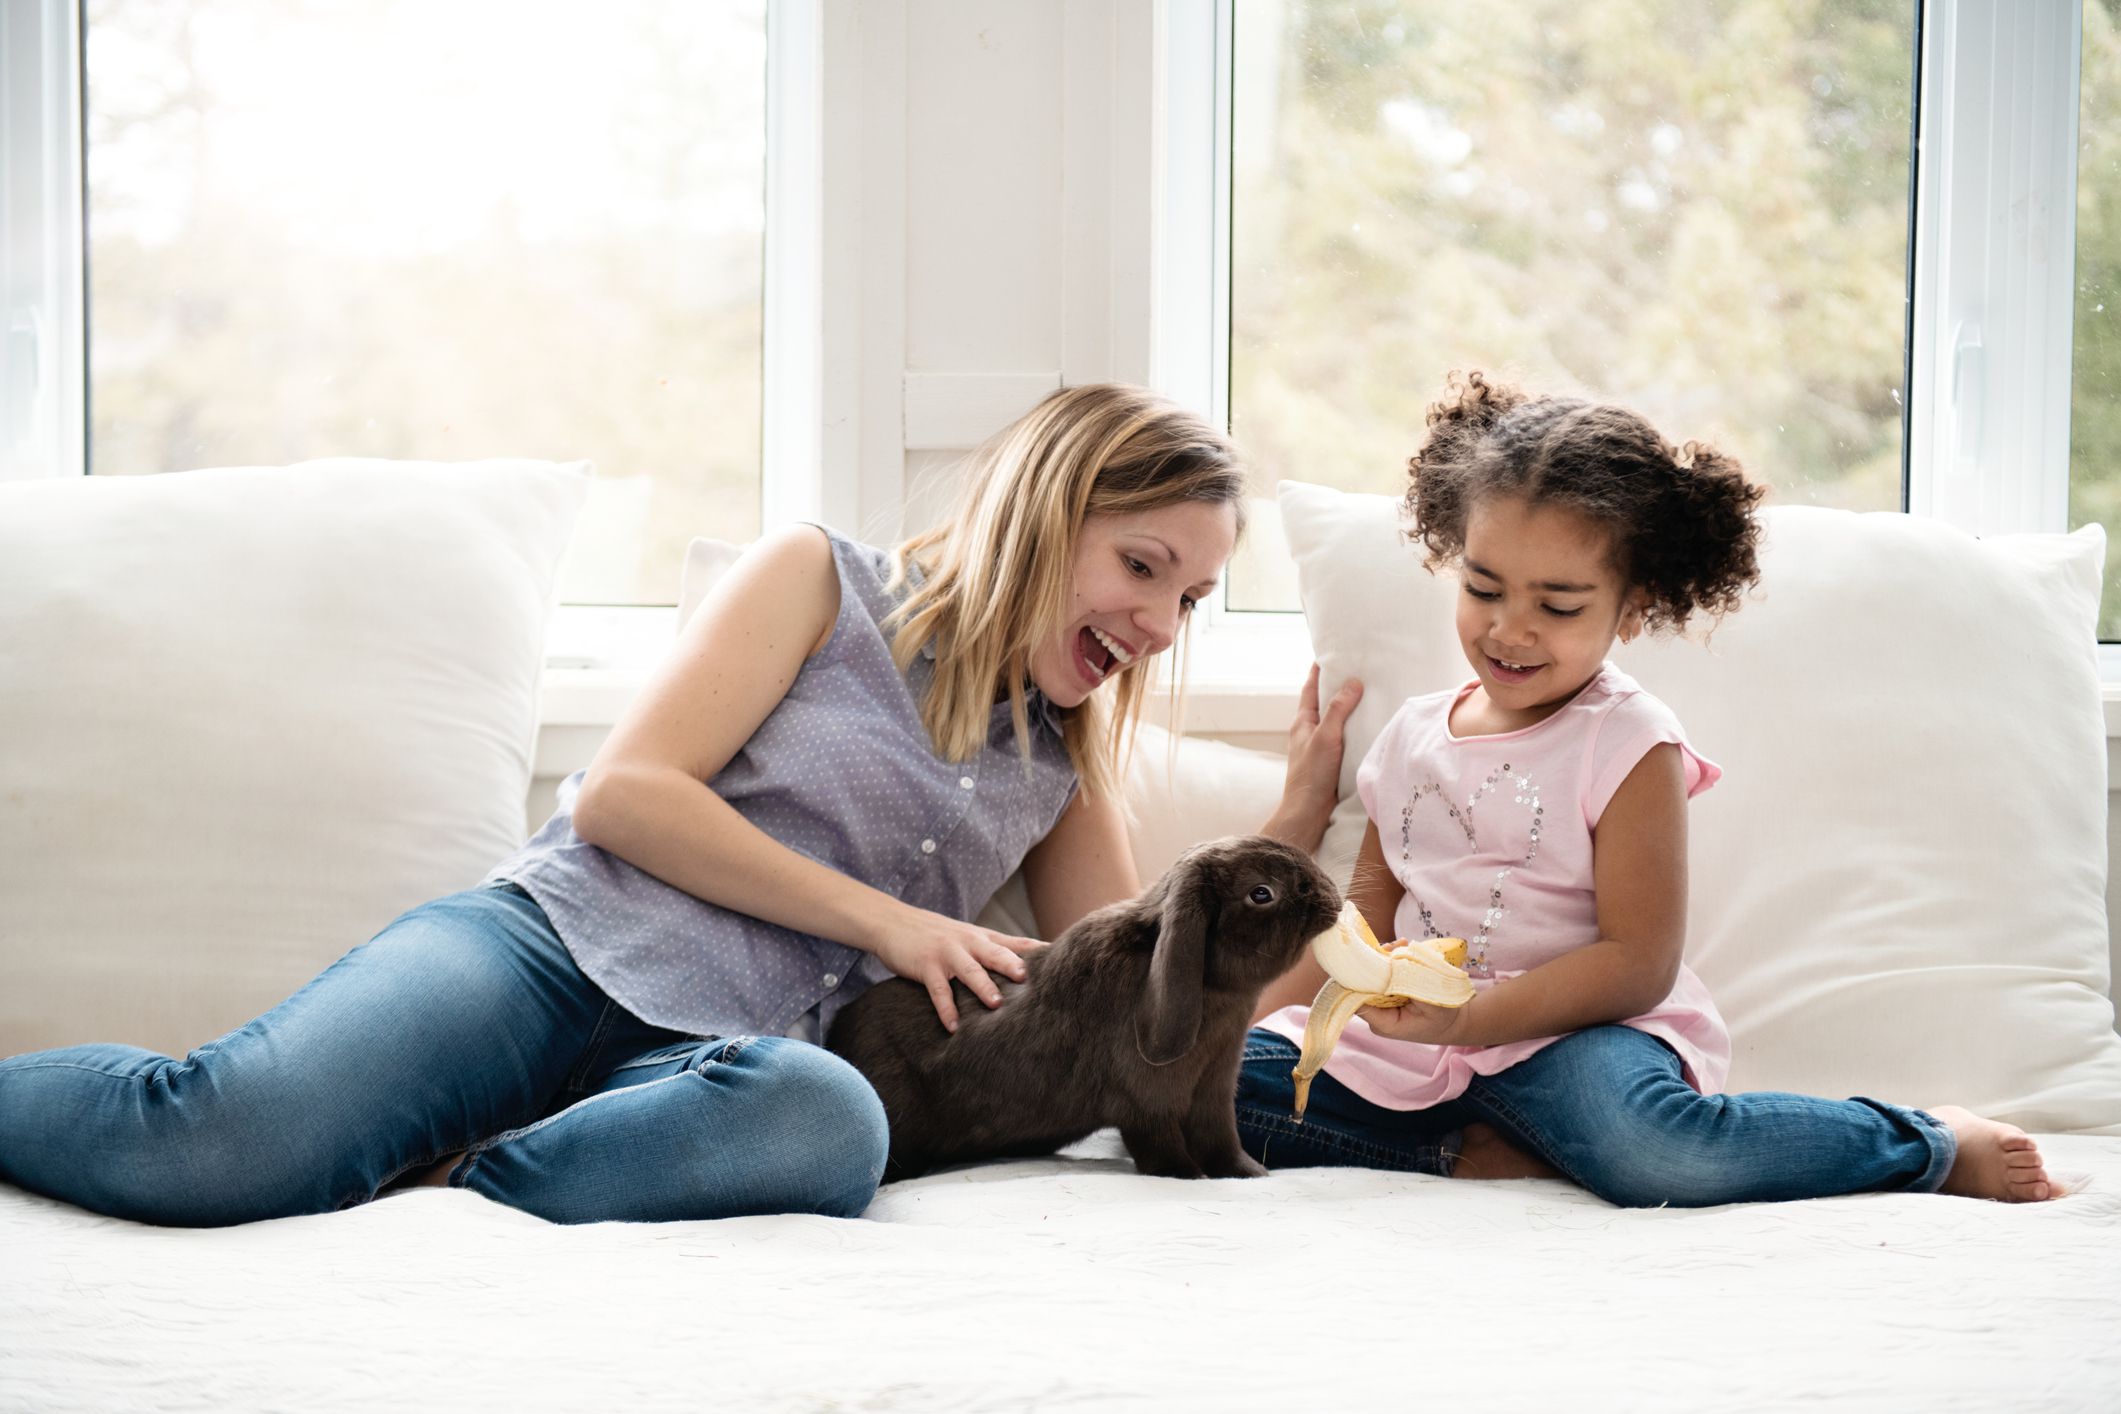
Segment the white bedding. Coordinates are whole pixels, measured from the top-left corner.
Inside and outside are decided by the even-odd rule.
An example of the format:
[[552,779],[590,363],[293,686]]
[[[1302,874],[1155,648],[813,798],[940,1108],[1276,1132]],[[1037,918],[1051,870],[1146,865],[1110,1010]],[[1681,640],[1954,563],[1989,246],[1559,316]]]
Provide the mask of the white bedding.
[[214,1231],[154,1229],[107,1220],[0,1185],[0,1409],[497,1407],[865,1410],[1465,1408],[1780,1409],[1811,1401],[1871,1410],[2121,1409],[2121,1138],[2046,1138],[2052,1168],[2090,1180],[2080,1194],[2043,1206],[1890,1195],[1703,1210],[1619,1211],[1559,1182],[1458,1183],[1364,1171],[1293,1171],[1254,1181],[1185,1182],[1137,1177],[1108,1132],[1056,1159],[958,1170],[887,1188],[862,1221],[786,1217],[661,1226],[555,1227],[458,1191],[414,1190],[341,1214]]

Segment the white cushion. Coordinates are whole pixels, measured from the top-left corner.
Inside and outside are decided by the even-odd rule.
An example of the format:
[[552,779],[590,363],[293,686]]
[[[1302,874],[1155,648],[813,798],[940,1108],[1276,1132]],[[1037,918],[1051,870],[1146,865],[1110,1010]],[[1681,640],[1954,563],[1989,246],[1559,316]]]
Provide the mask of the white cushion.
[[474,883],[521,840],[550,583],[588,479],[584,466],[506,460],[455,465],[339,460],[143,477],[71,478],[0,484],[0,1054],[92,1039],[127,1041],[178,1054],[266,1010],[409,906]]
[[681,571],[681,580],[676,625],[681,629],[709,591],[736,562],[748,546],[709,537],[695,537],[689,543]]
[[[1922,1106],[1953,1102],[2036,1129],[2121,1131],[2121,1048],[2109,999],[2105,740],[2094,645],[2104,541],[2100,531],[1976,539],[1934,520],[1779,506],[1767,511],[1761,593],[1702,641],[1648,638],[1615,653],[1616,661],[1676,711],[1696,747],[1727,770],[1725,780],[1692,804],[1688,960],[1713,992],[1734,1034],[1731,1089],[1867,1095]],[[1283,482],[1280,501],[1328,696],[1351,673],[1369,688],[1350,728],[1341,802],[1327,848],[1343,879],[1363,829],[1352,773],[1384,722],[1407,696],[1451,686],[1471,676],[1450,627],[1456,579],[1426,573],[1419,549],[1400,539],[1396,500]]]

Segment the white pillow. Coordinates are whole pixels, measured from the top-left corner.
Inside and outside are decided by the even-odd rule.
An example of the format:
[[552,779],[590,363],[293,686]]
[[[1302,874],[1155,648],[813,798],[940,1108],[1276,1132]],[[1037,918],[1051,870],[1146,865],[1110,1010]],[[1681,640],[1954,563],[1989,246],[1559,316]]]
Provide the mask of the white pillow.
[[268,1009],[409,906],[471,884],[520,842],[551,578],[587,484],[586,467],[518,460],[442,465],[346,460],[141,477],[68,478],[0,484],[0,1054],[92,1039],[127,1041],[178,1054]]
[[1138,873],[1145,884],[1155,881],[1193,844],[1226,836],[1257,833],[1281,801],[1287,763],[1283,756],[1201,738],[1176,738],[1162,727],[1144,723],[1138,735],[1124,785],[1132,849]]
[[[1723,781],[1692,804],[1688,960],[1713,992],[1734,1034],[1731,1090],[1782,1089],[1837,1097],[1859,1093],[1921,1106],[1953,1102],[2036,1129],[2121,1132],[2121,1048],[2109,999],[2105,739],[2094,644],[2104,540],[2099,530],[1978,540],[1932,519],[1779,506],[1767,511],[1761,593],[1702,642],[1648,638],[1616,653],[1616,661],[1676,711],[1696,747],[1727,770]],[[1395,500],[1283,482],[1281,504],[1328,696],[1351,673],[1369,688],[1351,729],[1329,857],[1351,861],[1363,825],[1351,775],[1384,722],[1407,696],[1453,685],[1471,676],[1450,628],[1455,579],[1425,572],[1420,549],[1401,540]]]

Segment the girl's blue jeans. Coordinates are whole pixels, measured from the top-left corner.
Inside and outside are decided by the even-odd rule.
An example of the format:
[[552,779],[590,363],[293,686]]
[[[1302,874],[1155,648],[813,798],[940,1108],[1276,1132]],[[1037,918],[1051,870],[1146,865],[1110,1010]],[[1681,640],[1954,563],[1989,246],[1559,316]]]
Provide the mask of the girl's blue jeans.
[[452,895],[409,912],[264,1016],[179,1060],[123,1045],[83,1045],[0,1060],[0,1179],[106,1214],[159,1224],[203,1226],[330,1211],[368,1201],[395,1180],[462,1152],[447,1182],[556,1222],[679,1220],[766,1213],[860,1214],[875,1193],[888,1152],[884,1109],[867,1081],[835,1055],[779,1036],[703,1039],[650,1026],[617,1005],[580,971],[537,904],[511,885]]
[[1956,1156],[1956,1138],[1945,1124],[1924,1112],[1862,1098],[1834,1101],[1776,1091],[1702,1096],[1684,1081],[1678,1056],[1659,1039],[1625,1026],[1600,1026],[1566,1036],[1495,1076],[1477,1077],[1461,1097],[1424,1111],[1394,1111],[1367,1102],[1325,1073],[1315,1077],[1303,1121],[1294,1119],[1292,1073],[1300,1048],[1283,1036],[1257,1028],[1247,1036],[1236,1100],[1238,1126],[1245,1149],[1269,1168],[1339,1165],[1450,1175],[1464,1125],[1482,1120],[1583,1187],[1616,1205],[1694,1207],[1737,1202],[1799,1199],[1878,1190],[1933,1192],[1943,1184]]

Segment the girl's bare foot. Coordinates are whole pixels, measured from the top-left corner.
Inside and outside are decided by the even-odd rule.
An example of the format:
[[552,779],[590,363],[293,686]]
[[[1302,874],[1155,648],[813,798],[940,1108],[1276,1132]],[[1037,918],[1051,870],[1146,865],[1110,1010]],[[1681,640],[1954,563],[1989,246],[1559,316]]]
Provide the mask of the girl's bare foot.
[[1512,1143],[1494,1128],[1481,1122],[1466,1126],[1462,1134],[1459,1156],[1450,1176],[1455,1179],[1557,1178],[1564,1177],[1558,1170]]
[[2063,1195],[2060,1186],[2049,1179],[2034,1140],[2018,1127],[1984,1118],[1958,1106],[1940,1106],[1928,1111],[1952,1130],[1958,1141],[1957,1157],[1941,1191],[1950,1194],[2016,1202],[2042,1201]]

